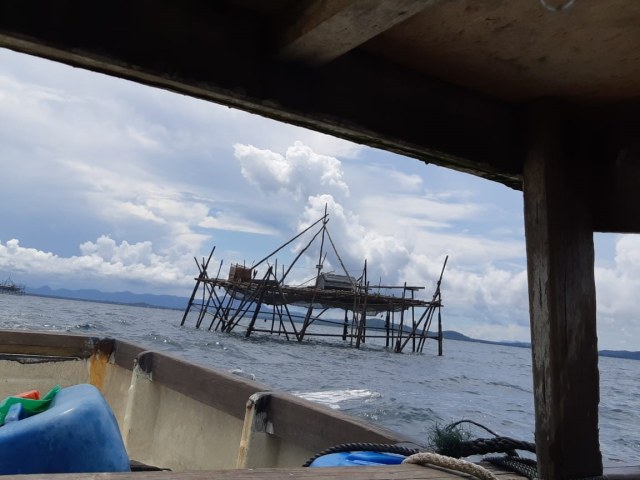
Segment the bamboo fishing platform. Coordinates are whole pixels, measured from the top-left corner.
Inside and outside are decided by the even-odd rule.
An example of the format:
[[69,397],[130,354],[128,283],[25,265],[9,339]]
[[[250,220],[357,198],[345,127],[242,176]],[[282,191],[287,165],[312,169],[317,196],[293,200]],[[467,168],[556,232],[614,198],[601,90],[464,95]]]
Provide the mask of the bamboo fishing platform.
[[[228,333],[241,329],[248,338],[253,332],[284,336],[287,340],[294,339],[300,342],[309,337],[337,338],[358,348],[372,338],[384,339],[385,346],[399,353],[410,347],[413,352],[422,352],[427,339],[436,340],[438,347],[438,355],[442,355],[442,318],[441,283],[447,260],[445,260],[431,300],[417,299],[416,293],[426,288],[421,286],[401,285],[372,285],[367,279],[367,260],[361,274],[357,279],[347,271],[327,228],[328,216],[325,210],[324,216],[251,267],[232,263],[227,278],[220,277],[223,260],[215,277],[209,277],[208,270],[215,246],[206,261],[196,262],[199,272],[194,289],[181,321],[182,327],[195,312],[195,327]],[[290,285],[285,282],[297,261],[320,238],[319,258],[314,277],[300,285]],[[285,247],[306,234],[311,238],[286,271],[282,269],[282,275],[277,275],[277,260],[271,265],[268,261]],[[324,251],[327,243],[331,245],[331,252],[341,267],[343,273],[323,272],[329,251]],[[430,333],[434,321],[437,325],[437,332]],[[316,326],[335,327],[319,331]],[[336,317],[336,311],[342,311],[340,318]]]

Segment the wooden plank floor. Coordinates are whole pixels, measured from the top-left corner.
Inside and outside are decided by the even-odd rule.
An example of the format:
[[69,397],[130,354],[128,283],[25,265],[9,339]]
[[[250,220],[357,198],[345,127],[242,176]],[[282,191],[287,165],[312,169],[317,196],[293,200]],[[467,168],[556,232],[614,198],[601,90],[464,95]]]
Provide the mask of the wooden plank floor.
[[[1,480],[151,480],[271,480],[278,480],[287,478],[309,480],[334,480],[347,478],[351,480],[452,480],[464,478],[476,478],[471,476],[433,467],[426,468],[414,465],[400,465],[380,467],[346,467],[267,469],[227,470],[180,472],[159,471],[128,473],[117,473],[107,474],[103,473],[15,476],[3,476]],[[489,467],[494,474],[505,480],[512,479],[527,479],[510,473]]]
[[[414,465],[398,465],[400,466],[373,467],[290,468],[286,469],[262,469],[195,471],[187,472],[153,471],[130,473],[98,473],[42,475],[16,476],[12,475],[2,476],[2,480],[175,480],[277,480],[287,478],[292,479],[315,480],[334,480],[347,478],[351,480],[452,480],[464,478],[476,478],[471,476],[433,467],[427,468]],[[605,474],[608,480],[640,480],[640,466],[606,467]],[[502,480],[526,480],[526,478],[503,470],[499,470],[487,464],[482,464]]]

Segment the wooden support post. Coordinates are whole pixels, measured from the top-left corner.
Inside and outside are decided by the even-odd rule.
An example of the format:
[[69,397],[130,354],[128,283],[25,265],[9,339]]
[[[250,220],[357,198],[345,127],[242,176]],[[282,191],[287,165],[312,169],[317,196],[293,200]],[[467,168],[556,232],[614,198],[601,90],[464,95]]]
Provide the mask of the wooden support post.
[[395,329],[395,312],[393,309],[391,312],[391,329],[390,346],[395,348],[394,345],[395,333],[394,335]]
[[[274,284],[282,301],[282,305],[285,310],[291,326],[293,333],[298,340],[299,338],[299,334],[296,328],[290,312],[288,308],[285,295],[281,287],[281,283],[274,275],[273,279],[275,283]],[[288,341],[289,337],[286,328],[283,330]]]
[[[204,305],[201,311],[201,317],[198,321],[197,329],[200,325],[204,318],[206,313],[208,313],[208,310],[214,295],[215,295],[215,291],[209,280],[205,280],[203,283],[204,292],[208,292],[208,296],[207,301]],[[203,274],[206,275],[206,269]],[[212,325],[214,320],[212,320],[211,325]],[[209,329],[210,331],[211,327],[210,325]]]
[[222,316],[221,318],[220,313],[224,308],[224,305],[228,295],[228,290],[225,289],[225,292],[221,300],[217,295],[215,296],[219,299],[218,304],[211,323],[209,327],[209,330],[211,330],[212,326],[216,319],[219,321],[217,323],[215,327],[216,332],[222,320]]
[[529,113],[528,146],[524,168],[524,202],[526,238],[536,420],[536,441],[539,475],[546,480],[560,480],[602,475],[602,462],[598,434],[599,381],[596,324],[596,299],[595,295],[593,229],[589,196],[591,169],[589,158],[589,134],[556,105],[547,102],[534,105]]
[[[412,329],[409,334],[404,341],[400,346],[396,348],[396,353],[401,353],[404,349],[407,344],[411,339],[415,339],[416,334],[417,330],[424,320],[425,325],[432,323],[431,322],[435,306],[431,305],[424,311],[420,318],[418,322],[413,321],[413,325]],[[415,353],[415,346],[413,351]]]
[[260,287],[260,293],[250,322],[245,333],[245,337],[249,337],[253,329],[261,308],[266,290],[268,289],[268,281],[272,271],[272,267],[270,266],[266,274]]
[[221,327],[221,331],[225,332],[228,326],[229,316],[231,310],[236,296],[237,291],[237,287],[234,286],[232,290],[227,304],[215,328],[216,332],[218,329],[218,327]]
[[390,314],[388,310],[386,314],[385,325],[385,331],[386,335],[385,339],[385,347],[387,348],[389,347],[390,339]]
[[199,285],[201,281],[200,277],[198,277],[190,298],[189,300],[182,319],[180,326],[184,326],[186,320],[194,301],[196,293],[197,293]]
[[[356,348],[359,348],[361,342],[364,343],[364,338],[366,334],[366,330],[365,329],[366,325],[367,305],[369,284],[367,281],[365,284],[365,294],[363,304],[362,312],[356,339]],[[366,278],[366,260],[365,262],[365,280]]]
[[200,310],[199,315],[196,322],[196,328],[199,329],[204,318],[206,311],[205,303],[206,289],[206,283],[202,282],[203,289],[202,292],[202,301],[200,304]]
[[438,356],[442,356],[443,354],[443,337],[442,324],[441,311],[441,307],[438,307],[438,340],[437,338],[438,344]]
[[[181,322],[181,326],[183,326],[185,322],[192,305],[200,283],[202,275],[202,271],[201,270],[199,276],[196,280],[196,284],[189,300],[186,308]],[[205,272],[209,263],[214,252],[216,247],[214,246],[212,249],[210,254],[204,266]],[[197,260],[196,263],[197,265]]]
[[342,340],[345,341],[346,341],[348,330],[348,312],[349,311],[345,310],[345,315],[344,320],[343,331]]
[[400,321],[396,343],[395,350],[396,353],[400,353],[402,349],[401,344],[403,334],[404,324],[404,305],[406,290],[406,282],[404,282],[404,286],[402,295],[402,299],[400,315]]
[[[411,309],[412,323],[413,332],[412,345],[412,352],[416,353],[416,335],[415,335],[417,327],[415,319],[415,308],[412,303]],[[414,297],[414,290],[411,290],[411,299],[413,303]]]

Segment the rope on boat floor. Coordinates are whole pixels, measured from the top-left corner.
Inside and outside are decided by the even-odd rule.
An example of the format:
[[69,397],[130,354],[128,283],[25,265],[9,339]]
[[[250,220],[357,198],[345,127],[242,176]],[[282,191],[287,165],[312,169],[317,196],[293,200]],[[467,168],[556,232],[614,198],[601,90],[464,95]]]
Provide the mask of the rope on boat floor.
[[328,454],[355,451],[363,451],[380,452],[400,454],[406,456],[410,456],[420,451],[421,449],[391,444],[353,442],[351,443],[340,444],[322,451],[308,460],[303,465],[303,467],[308,467],[318,458]]
[[[500,436],[480,423],[469,420],[461,420],[441,428],[436,426],[433,434],[430,440],[435,451],[444,455],[457,458],[475,455],[483,455],[491,453],[507,453],[503,457],[484,457],[483,460],[502,468],[526,477],[530,480],[541,480],[538,473],[536,460],[518,456],[517,450],[521,450],[536,453],[535,443],[522,441]],[[481,438],[470,439],[470,434],[461,430],[460,425],[465,423],[473,424],[492,434],[494,438],[485,439]],[[605,476],[579,478],[574,480],[607,480]]]
[[503,456],[501,457],[486,457],[482,459],[494,465],[519,474],[526,477],[530,480],[539,480],[540,478],[537,471],[537,464],[536,460],[519,457]]
[[[432,465],[467,474],[472,475],[483,480],[500,480],[493,473],[480,465],[461,459],[463,457],[500,453],[506,453],[505,456],[484,457],[483,460],[494,465],[513,472],[532,480],[539,480],[536,460],[519,456],[516,450],[521,450],[536,453],[535,443],[500,436],[486,427],[476,422],[469,420],[462,420],[443,427],[436,426],[430,438],[430,444],[428,448],[420,447],[416,448],[398,444],[362,443],[358,442],[336,445],[321,452],[308,460],[303,466],[308,468],[317,458],[334,453],[361,451],[392,453],[407,456],[402,463],[406,463],[427,466]],[[478,438],[472,439],[469,432],[463,431],[459,426],[464,423],[469,423],[482,428],[492,434],[494,438]],[[575,480],[606,480],[606,476],[599,476],[577,479]]]
[[482,480],[499,480],[498,477],[482,466],[463,460],[429,452],[419,452],[408,457],[401,463],[406,464],[415,464],[423,466],[428,466],[432,465],[472,475]]

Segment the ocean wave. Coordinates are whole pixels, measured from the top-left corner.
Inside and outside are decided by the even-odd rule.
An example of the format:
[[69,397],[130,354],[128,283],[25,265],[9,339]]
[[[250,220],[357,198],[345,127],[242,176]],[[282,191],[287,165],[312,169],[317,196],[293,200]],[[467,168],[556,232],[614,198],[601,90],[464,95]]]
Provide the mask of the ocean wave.
[[527,393],[532,393],[532,390],[521,386],[517,385],[504,381],[489,381],[485,384],[489,385],[501,387],[504,387],[521,391]]
[[360,403],[370,401],[381,397],[380,393],[366,389],[342,389],[338,390],[329,390],[323,391],[301,392],[299,391],[291,393],[299,397],[310,401],[328,406],[333,409],[340,409],[342,403],[355,401]]
[[95,325],[87,322],[84,323],[80,323],[67,328],[66,330],[70,332],[74,330],[87,330],[99,328]]
[[256,381],[256,377],[254,374],[246,372],[240,368],[236,368],[234,369],[229,370],[229,373],[254,381]]

